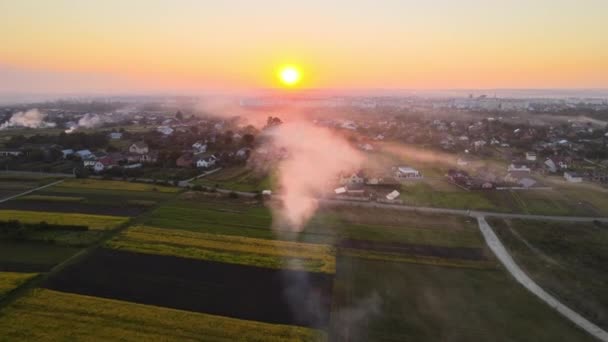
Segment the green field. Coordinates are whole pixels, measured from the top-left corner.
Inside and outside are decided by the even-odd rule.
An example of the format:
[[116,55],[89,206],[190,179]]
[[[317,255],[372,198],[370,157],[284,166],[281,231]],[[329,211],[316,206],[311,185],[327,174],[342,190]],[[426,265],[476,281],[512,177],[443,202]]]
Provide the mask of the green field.
[[27,273],[5,272],[0,272],[0,298],[9,292],[13,290],[29,280],[37,275],[37,273]]
[[38,223],[44,221],[50,224],[70,225],[81,226],[86,226],[93,230],[105,230],[112,229],[128,221],[129,218],[124,217],[101,215],[95,215],[71,213],[63,213],[36,211],[8,210],[0,210],[0,221],[17,220],[26,223]]
[[49,268],[54,265],[65,260],[75,254],[80,249],[36,242],[32,242],[26,241],[20,242],[0,240],[0,269],[7,269],[19,271],[28,271],[32,265],[45,268]]
[[70,179],[61,183],[56,187],[61,188],[96,189],[109,190],[145,191],[161,192],[168,193],[175,193],[180,191],[181,189],[174,187],[162,186],[153,184],[118,181],[104,180],[82,179]]
[[286,268],[316,272],[335,273],[335,260],[333,248],[325,245],[263,239],[204,233],[198,233],[173,229],[165,229],[143,226],[136,226],[128,229],[112,240],[108,242],[107,246],[117,249],[125,249],[137,252],[155,254],[168,255],[213,261],[279,269]]
[[323,333],[315,330],[298,327],[257,322],[151,306],[40,289],[14,303],[0,312],[1,341],[55,341],[60,340],[119,341],[324,341],[328,337]]
[[276,185],[276,175],[263,174],[246,166],[235,166],[222,169],[205,177],[197,179],[194,184],[210,187],[216,187],[238,191],[244,191],[248,192],[259,191],[270,189],[275,189]]
[[593,338],[575,326],[530,293],[502,270],[478,270],[466,268],[450,268],[371,260],[338,256],[337,271],[334,284],[330,339],[334,340],[367,341],[593,341]]
[[607,224],[597,225],[590,223],[571,223],[513,220],[506,221],[493,218],[490,222],[500,238],[512,254],[517,263],[543,288],[557,297],[566,305],[605,329],[608,329],[608,272],[606,272],[608,261],[608,228]]

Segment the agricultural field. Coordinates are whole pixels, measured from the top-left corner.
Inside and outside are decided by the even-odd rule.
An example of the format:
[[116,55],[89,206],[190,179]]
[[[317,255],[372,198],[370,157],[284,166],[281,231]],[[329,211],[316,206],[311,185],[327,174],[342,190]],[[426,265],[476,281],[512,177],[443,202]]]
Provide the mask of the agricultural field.
[[[43,287],[53,290],[128,301],[191,311],[208,313],[242,319],[319,328],[326,328],[329,320],[333,276],[326,273],[319,273],[256,267],[161,255],[135,253],[122,250],[99,248],[87,258],[78,263],[67,266],[59,273],[51,276]],[[306,304],[295,314],[290,305],[294,302]],[[311,306],[310,313],[305,309],[307,305]],[[292,302],[287,300],[287,294],[292,298]]]
[[592,337],[588,335],[531,294],[502,270],[483,270],[453,267],[441,267],[408,263],[391,262],[339,256],[337,262],[337,270],[334,282],[330,340],[371,341],[583,341],[593,341]]
[[175,193],[180,191],[180,189],[175,187],[163,186],[153,184],[130,182],[105,180],[83,179],[71,179],[63,182],[57,187],[62,188],[92,189],[115,190],[138,191],[147,191],[167,193]]
[[12,241],[0,240],[0,271],[7,272],[42,272],[47,271],[57,264],[67,259],[78,252],[78,248],[63,246],[32,241]]
[[314,272],[335,273],[335,258],[333,248],[325,245],[273,240],[194,232],[171,229],[164,229],[145,226],[136,226],[128,229],[106,244],[111,248],[146,253],[184,257],[211,261],[281,269],[291,269]]
[[12,341],[88,340],[105,341],[115,340],[128,341],[232,341],[238,340],[257,341],[325,341],[328,337],[321,331],[299,327],[264,323],[146,305],[40,289],[0,311],[0,329],[3,333],[3,338]]
[[194,184],[210,187],[216,187],[238,191],[243,191],[250,192],[259,191],[276,188],[276,175],[272,174],[263,174],[258,171],[254,170],[247,166],[233,166],[235,167],[224,168],[216,172],[194,181]]
[[600,223],[571,223],[493,219],[488,222],[493,226],[498,236],[509,250],[520,267],[543,288],[557,297],[565,304],[604,329],[608,329],[608,276],[605,265],[608,261],[608,225]]
[[28,273],[6,272],[0,272],[0,299],[6,294],[23,284],[37,275],[37,273]]
[[11,173],[5,173],[7,174],[0,173],[0,199],[6,198],[21,193],[53,182],[58,180],[57,178],[45,177],[40,177],[28,176],[26,177]]
[[0,210],[0,221],[17,220],[23,223],[38,223],[43,221],[50,224],[80,226],[86,226],[93,230],[106,230],[115,228],[129,221],[127,217],[70,213],[63,213],[39,211],[11,210]]

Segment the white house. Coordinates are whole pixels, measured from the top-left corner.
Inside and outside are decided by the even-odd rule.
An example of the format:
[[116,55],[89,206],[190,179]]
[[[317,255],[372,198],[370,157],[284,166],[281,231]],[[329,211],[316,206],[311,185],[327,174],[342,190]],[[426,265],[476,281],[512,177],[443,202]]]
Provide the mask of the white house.
[[350,184],[363,184],[365,180],[362,174],[360,173],[353,173],[349,176],[350,175],[340,175],[340,179],[339,182],[341,185]]
[[411,167],[407,166],[400,166],[396,168],[395,176],[400,179],[418,179],[423,178],[422,174],[417,170]]
[[510,164],[507,169],[507,172],[531,172],[531,169],[525,165],[521,164]]
[[566,180],[566,181],[574,183],[579,183],[583,181],[582,177],[574,172],[568,171],[569,172],[564,172],[564,177]]
[[118,140],[122,138],[123,133],[117,132],[111,132],[109,135],[110,139],[114,140]]
[[75,154],[79,157],[83,159],[90,158],[88,157],[92,156],[92,152],[90,150],[86,149],[84,150],[80,150],[75,152],[74,154]]
[[172,128],[168,126],[159,126],[158,128],[157,126],[157,131],[163,134],[164,135],[170,135],[174,132],[173,128]]
[[129,152],[139,154],[141,155],[146,154],[150,151],[149,150],[148,146],[145,142],[141,141],[140,142],[136,142],[132,144],[129,148]]
[[525,154],[526,160],[531,161],[535,161],[537,160],[537,156],[535,152],[526,152]]
[[386,195],[386,198],[391,201],[394,200],[400,196],[400,194],[397,190],[393,190],[392,192]]
[[19,150],[15,150],[3,149],[1,150],[0,151],[0,157],[17,156],[22,155],[23,153],[23,152]]
[[192,145],[192,149],[197,153],[202,153],[206,152],[207,148],[207,145],[202,142],[198,141]]
[[215,165],[217,161],[217,158],[213,155],[210,156],[201,158],[196,161],[196,167],[199,168],[207,168]]

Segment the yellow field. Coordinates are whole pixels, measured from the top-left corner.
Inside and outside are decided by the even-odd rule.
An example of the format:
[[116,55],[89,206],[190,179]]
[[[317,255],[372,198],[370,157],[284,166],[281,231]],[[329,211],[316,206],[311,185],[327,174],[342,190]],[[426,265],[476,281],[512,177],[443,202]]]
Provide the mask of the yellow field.
[[278,325],[152,306],[66,293],[43,289],[39,289],[30,295],[20,299],[0,312],[0,322],[1,340],[12,341],[153,341],[324,341],[328,338],[325,333],[311,329],[284,325]]
[[130,218],[117,216],[98,215],[71,213],[66,213],[34,211],[6,210],[0,210],[0,221],[13,220],[18,220],[24,223],[38,223],[44,221],[50,224],[73,225],[80,225],[87,226],[92,230],[103,230],[112,229],[125,222]]
[[274,268],[287,268],[328,273],[335,273],[335,259],[333,247],[326,245],[262,239],[185,231],[170,229],[163,229],[146,226],[136,226],[129,229],[108,243],[111,248],[124,249],[147,253],[185,257],[214,261],[258,266]]
[[0,297],[18,287],[25,282],[30,279],[36,276],[38,273],[27,273],[5,272],[0,272]]
[[82,179],[70,179],[58,184],[57,187],[84,188],[92,189],[113,190],[138,191],[154,191],[170,193],[175,193],[180,191],[180,189],[176,187],[170,187],[151,184],[106,180]]
[[21,197],[20,196],[19,200],[28,200],[39,201],[60,202],[80,202],[84,201],[84,197],[64,196],[60,196],[40,195],[29,195]]

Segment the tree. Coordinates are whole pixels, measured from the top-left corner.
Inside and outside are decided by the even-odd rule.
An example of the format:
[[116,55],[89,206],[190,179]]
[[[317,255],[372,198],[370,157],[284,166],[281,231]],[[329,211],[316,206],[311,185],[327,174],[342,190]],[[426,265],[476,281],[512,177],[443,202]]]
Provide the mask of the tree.
[[256,137],[252,134],[245,134],[243,137],[243,141],[245,144],[245,145],[250,147],[253,145],[255,138]]
[[185,118],[184,117],[183,113],[179,110],[178,110],[175,116],[176,119],[180,121],[181,121]]

